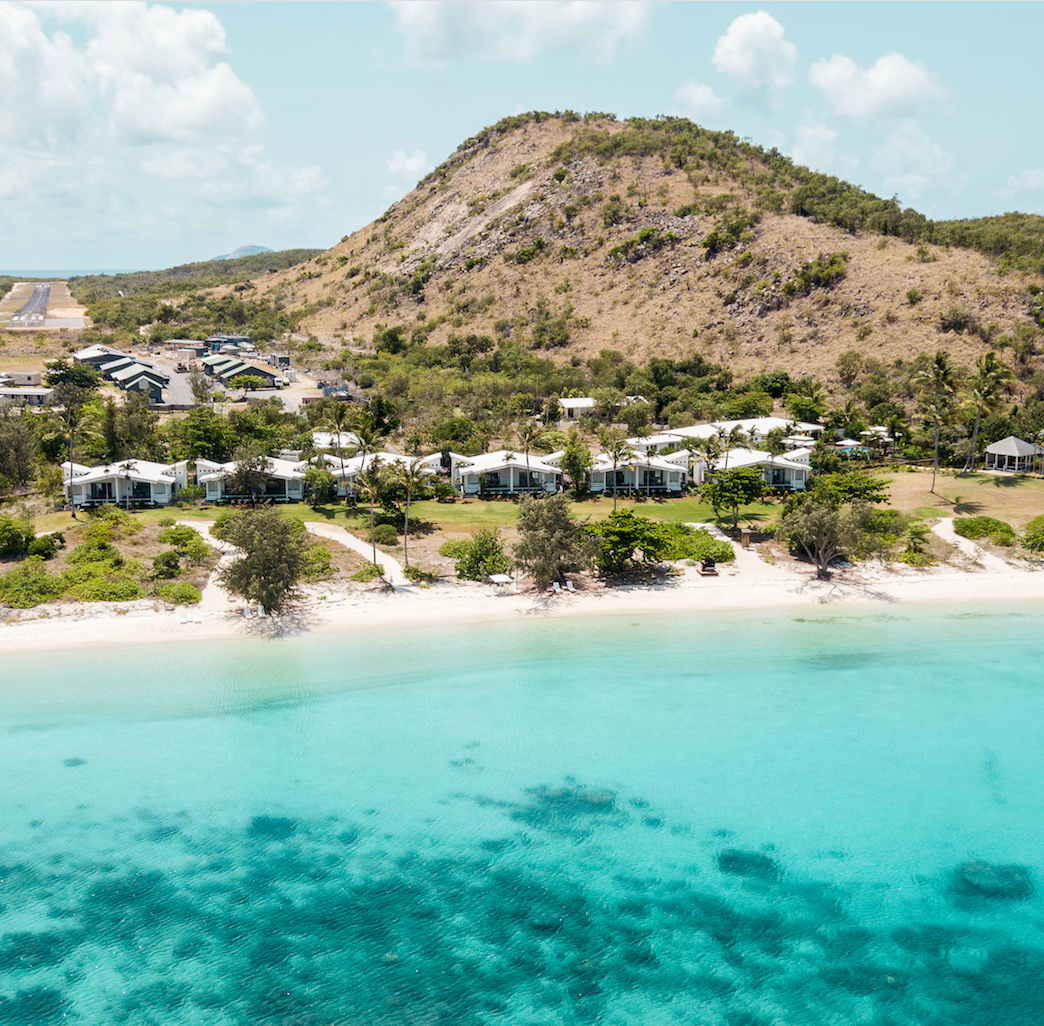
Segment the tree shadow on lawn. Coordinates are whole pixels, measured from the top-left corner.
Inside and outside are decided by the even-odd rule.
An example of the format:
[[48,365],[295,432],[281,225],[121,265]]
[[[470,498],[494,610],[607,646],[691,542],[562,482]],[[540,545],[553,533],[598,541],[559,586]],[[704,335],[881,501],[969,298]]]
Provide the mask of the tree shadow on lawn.
[[940,501],[936,503],[936,506],[950,506],[955,514],[969,516],[976,516],[982,513],[986,508],[985,504],[972,501],[962,501],[959,495],[955,496],[952,500],[944,496],[939,495]]

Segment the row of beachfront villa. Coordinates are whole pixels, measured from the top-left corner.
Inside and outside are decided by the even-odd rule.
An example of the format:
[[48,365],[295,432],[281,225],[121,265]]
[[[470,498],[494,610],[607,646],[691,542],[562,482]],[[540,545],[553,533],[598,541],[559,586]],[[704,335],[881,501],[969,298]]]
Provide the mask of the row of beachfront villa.
[[[424,457],[410,457],[386,451],[344,457],[328,451],[304,461],[287,454],[267,459],[261,497],[276,502],[300,502],[307,496],[306,475],[310,467],[322,466],[333,475],[340,498],[356,496],[358,475],[376,462],[385,467],[417,465],[435,478],[446,463],[452,488],[463,497],[491,497],[554,493],[572,484],[561,468],[564,451],[540,455],[501,450],[476,456],[437,452]],[[669,496],[683,494],[690,482],[697,485],[718,469],[761,466],[767,485],[779,489],[804,489],[809,475],[808,450],[793,452],[786,459],[761,450],[736,448],[710,463],[688,448],[661,455],[632,448],[614,459],[603,452],[594,456],[589,489],[595,493],[638,493]],[[131,506],[166,506],[177,500],[179,490],[191,483],[188,460],[167,465],[134,458],[98,467],[62,463],[66,498],[75,507],[91,507],[108,503]],[[200,459],[195,462],[195,482],[204,488],[204,501],[219,503],[250,498],[235,491],[235,461],[221,463]]]

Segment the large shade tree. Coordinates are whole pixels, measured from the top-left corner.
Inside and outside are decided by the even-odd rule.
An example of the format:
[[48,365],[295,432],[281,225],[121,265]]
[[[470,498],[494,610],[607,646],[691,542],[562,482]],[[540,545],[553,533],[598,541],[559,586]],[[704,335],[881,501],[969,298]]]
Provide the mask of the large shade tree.
[[250,602],[257,602],[267,610],[279,610],[293,597],[304,572],[307,546],[305,529],[301,521],[292,521],[274,508],[264,508],[245,512],[231,520],[223,530],[222,537],[237,547],[241,552],[228,566],[219,571],[219,578],[226,589]]

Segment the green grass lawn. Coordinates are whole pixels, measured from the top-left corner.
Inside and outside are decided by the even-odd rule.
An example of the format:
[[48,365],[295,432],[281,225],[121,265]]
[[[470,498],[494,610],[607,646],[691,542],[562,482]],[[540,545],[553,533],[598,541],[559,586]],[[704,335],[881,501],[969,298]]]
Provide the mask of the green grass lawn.
[[[511,527],[517,522],[519,505],[512,501],[458,500],[453,503],[441,503],[431,500],[411,503],[411,520],[430,522],[437,530],[459,533],[472,532],[484,527]],[[617,509],[630,510],[656,521],[670,523],[696,522],[713,523],[714,515],[710,505],[690,495],[682,499],[649,500],[642,502],[624,498],[618,498]],[[368,525],[368,508],[362,505],[352,509],[339,502],[314,507],[307,503],[290,503],[278,507],[287,515],[299,517],[306,521],[338,524],[350,530],[357,530]],[[181,520],[212,521],[224,507],[193,506],[131,511],[138,523],[152,524],[169,517]],[[613,511],[612,498],[596,497],[572,503],[574,516],[580,520],[602,520]],[[78,520],[73,520],[69,512],[41,515],[34,520],[37,533],[66,530],[86,522],[87,514],[81,513]],[[757,503],[743,509],[740,523],[756,527],[774,522],[780,513],[780,504]]]

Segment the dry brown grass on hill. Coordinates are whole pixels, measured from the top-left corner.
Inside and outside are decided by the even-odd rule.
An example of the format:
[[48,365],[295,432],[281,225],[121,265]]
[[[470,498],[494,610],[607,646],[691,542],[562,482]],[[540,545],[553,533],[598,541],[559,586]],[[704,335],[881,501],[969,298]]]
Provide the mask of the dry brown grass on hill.
[[[302,328],[318,337],[328,358],[346,348],[367,347],[379,326],[439,323],[428,335],[430,344],[444,343],[452,331],[527,338],[539,309],[568,325],[569,344],[547,352],[555,360],[595,356],[603,348],[618,349],[634,360],[699,352],[730,367],[739,378],[776,366],[821,378],[832,392],[842,388],[835,366],[839,354],[857,348],[888,363],[947,347],[957,363],[969,364],[986,345],[979,335],[940,332],[940,315],[956,307],[1000,335],[1028,321],[1021,274],[1000,275],[977,251],[915,246],[874,234],[854,235],[798,216],[764,213],[750,240],[709,260],[702,240],[722,219],[709,213],[679,218],[672,211],[725,193],[740,207],[754,200],[742,184],[720,172],[689,173],[667,165],[660,157],[551,160],[555,147],[574,136],[578,126],[553,119],[512,131],[489,146],[478,145],[454,155],[438,175],[430,176],[382,217],[315,260],[258,282],[259,290],[293,307],[316,306]],[[784,300],[780,288],[807,260],[847,251],[847,277],[835,287]],[[609,253],[647,226],[676,234],[678,241],[633,263]],[[611,196],[619,197],[619,223],[606,225],[603,212]],[[539,238],[544,246],[525,263],[504,258],[535,247]],[[600,124],[605,133],[621,131],[624,125]],[[912,288],[924,298],[912,305],[907,297]]]

